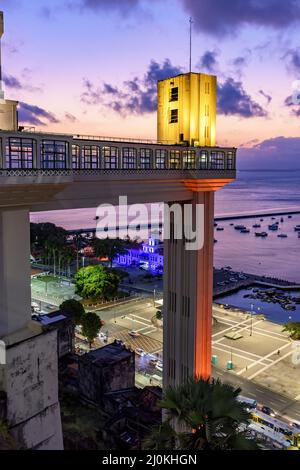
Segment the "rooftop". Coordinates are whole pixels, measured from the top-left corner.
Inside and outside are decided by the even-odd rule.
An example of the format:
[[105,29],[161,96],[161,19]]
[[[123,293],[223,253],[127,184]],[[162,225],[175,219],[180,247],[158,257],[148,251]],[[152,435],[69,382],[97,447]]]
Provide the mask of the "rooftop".
[[127,349],[122,345],[116,342],[114,342],[105,346],[89,352],[82,356],[81,358],[90,362],[96,365],[103,365],[107,366],[110,363],[118,362],[125,359],[128,359],[133,353],[131,350]]

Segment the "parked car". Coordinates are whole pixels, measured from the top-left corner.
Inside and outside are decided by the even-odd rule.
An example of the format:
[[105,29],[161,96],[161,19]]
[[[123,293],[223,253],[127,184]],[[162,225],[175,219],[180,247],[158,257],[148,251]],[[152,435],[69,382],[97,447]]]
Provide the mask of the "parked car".
[[140,333],[134,330],[133,330],[129,332],[129,335],[133,337],[137,337],[140,336]]

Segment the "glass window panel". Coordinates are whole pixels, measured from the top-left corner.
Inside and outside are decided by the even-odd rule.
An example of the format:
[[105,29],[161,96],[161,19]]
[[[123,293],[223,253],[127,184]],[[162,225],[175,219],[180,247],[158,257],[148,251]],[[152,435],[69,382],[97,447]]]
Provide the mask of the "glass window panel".
[[80,169],[81,151],[79,146],[77,145],[72,145],[72,167],[75,169]]
[[181,168],[181,164],[180,151],[175,150],[177,151],[172,150],[171,152],[170,150],[170,168],[173,169],[179,169]]
[[117,169],[119,165],[118,164],[118,147],[113,147],[107,146],[102,148],[104,163],[104,168],[109,169]]
[[150,169],[151,167],[152,154],[152,150],[150,149],[142,149],[144,148],[140,149],[140,168],[143,169]]
[[67,168],[67,163],[68,143],[63,141],[49,140],[43,140],[41,144],[41,160],[42,168],[49,169],[63,169]]
[[199,165],[200,169],[207,169],[208,165],[208,155],[207,151],[201,151],[200,154],[199,161]]
[[82,149],[82,163],[81,167],[85,169],[100,169],[100,151],[99,147],[95,146],[83,146]]
[[137,161],[136,163],[137,156],[137,152],[135,148],[123,148],[122,151],[122,165],[123,169],[136,169],[137,167]]
[[187,151],[183,151],[183,168],[186,169],[194,169],[195,167],[195,152],[194,150],[191,150]]
[[36,151],[36,143],[33,139],[19,138],[8,138],[6,149],[6,167],[9,169],[28,169],[33,168],[33,163],[34,155]]
[[167,168],[167,158],[168,154],[167,150],[161,149],[157,149],[155,152],[155,167],[158,169],[163,169]]

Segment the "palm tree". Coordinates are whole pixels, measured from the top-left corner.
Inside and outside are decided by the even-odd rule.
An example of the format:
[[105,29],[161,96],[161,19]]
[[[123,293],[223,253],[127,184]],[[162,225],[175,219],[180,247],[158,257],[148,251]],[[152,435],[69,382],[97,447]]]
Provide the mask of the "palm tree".
[[169,387],[159,405],[167,411],[168,421],[171,426],[176,428],[178,449],[199,450],[219,450],[236,449],[253,450],[258,448],[256,442],[251,439],[247,430],[250,418],[249,414],[242,403],[238,402],[237,397],[242,390],[235,388],[218,380],[205,380],[201,378],[189,378],[187,382],[176,387]]
[[175,448],[176,434],[169,422],[165,422],[160,425],[153,427],[152,432],[144,439],[142,444],[142,448],[148,450],[171,450]]

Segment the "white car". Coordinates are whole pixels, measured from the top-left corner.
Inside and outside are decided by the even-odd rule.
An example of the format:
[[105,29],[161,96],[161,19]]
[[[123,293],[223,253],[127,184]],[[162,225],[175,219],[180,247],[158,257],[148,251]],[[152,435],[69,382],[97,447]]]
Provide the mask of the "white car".
[[163,363],[162,362],[158,362],[155,367],[155,368],[161,372],[163,371]]
[[136,332],[138,331],[132,330],[134,331],[130,331],[128,334],[133,337],[137,337],[140,336],[140,333]]

